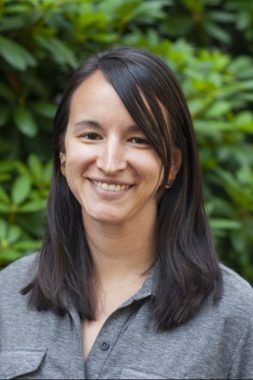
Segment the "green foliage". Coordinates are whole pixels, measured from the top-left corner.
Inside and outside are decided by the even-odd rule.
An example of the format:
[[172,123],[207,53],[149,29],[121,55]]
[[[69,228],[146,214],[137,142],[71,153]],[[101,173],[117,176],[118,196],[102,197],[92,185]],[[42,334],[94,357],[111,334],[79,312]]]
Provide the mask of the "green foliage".
[[40,242],[42,234],[45,209],[51,175],[51,160],[43,165],[35,154],[29,156],[26,163],[16,160],[5,160],[0,163],[0,237],[0,265],[3,265],[21,256],[26,252],[30,252],[36,250],[40,247]]
[[169,38],[185,37],[193,44],[201,47],[214,45],[226,50],[234,54],[252,54],[253,50],[252,39],[253,41],[253,2],[248,0],[176,0],[166,7],[167,17],[163,19],[159,26],[161,34]]
[[[40,247],[51,172],[50,153],[52,121],[60,96],[72,69],[76,67],[81,58],[94,51],[120,45],[143,47],[162,57],[177,75],[186,94],[198,139],[203,170],[206,205],[219,253],[223,260],[253,283],[253,156],[252,152],[253,134],[253,116],[251,105],[253,98],[253,63],[250,53],[253,45],[252,24],[253,11],[251,2],[234,0],[180,0],[144,0],[8,0],[0,2],[0,63],[2,80],[0,84],[0,150],[1,154],[0,173],[0,266]],[[234,38],[240,42],[235,49]],[[218,50],[217,46],[226,51]]]

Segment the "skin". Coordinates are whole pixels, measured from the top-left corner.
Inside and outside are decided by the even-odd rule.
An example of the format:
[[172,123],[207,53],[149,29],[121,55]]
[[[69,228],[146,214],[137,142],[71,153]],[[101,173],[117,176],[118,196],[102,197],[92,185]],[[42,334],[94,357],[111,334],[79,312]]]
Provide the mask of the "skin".
[[[97,71],[85,80],[76,90],[71,101],[68,124],[61,156],[61,172],[66,178],[69,187],[81,206],[85,231],[95,265],[98,285],[97,296],[98,301],[97,310],[97,320],[93,322],[84,321],[83,327],[84,345],[84,355],[87,356],[92,345],[104,322],[112,312],[131,296],[139,290],[145,279],[144,272],[151,266],[155,259],[155,231],[157,200],[157,193],[162,183],[163,173],[161,161],[141,130],[137,126],[113,88],[101,72]],[[180,165],[180,155],[176,150],[173,157],[173,163],[168,178],[174,180]]]

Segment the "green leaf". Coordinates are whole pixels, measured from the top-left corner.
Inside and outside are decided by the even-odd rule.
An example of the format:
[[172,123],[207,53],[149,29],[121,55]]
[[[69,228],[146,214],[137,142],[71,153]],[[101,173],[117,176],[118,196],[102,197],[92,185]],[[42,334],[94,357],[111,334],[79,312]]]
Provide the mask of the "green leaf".
[[241,83],[242,88],[246,90],[252,90],[253,88],[253,80],[248,80],[246,81]]
[[231,41],[231,37],[229,33],[217,25],[209,21],[204,24],[204,26],[207,32],[213,37],[219,41],[229,44]]
[[15,42],[2,36],[0,36],[0,54],[8,63],[9,64],[17,69],[21,70],[25,70],[28,66],[35,66],[36,62],[32,55],[24,48]]
[[14,120],[17,127],[23,134],[29,137],[33,137],[37,135],[38,129],[38,127],[31,113],[25,109],[20,107],[15,109],[14,114]]
[[141,17],[147,21],[152,22],[154,22],[155,19],[159,19],[163,18],[166,14],[163,9],[164,6],[172,6],[174,1],[170,0],[150,0],[148,1],[141,1],[140,4],[136,10],[136,14]]
[[112,43],[118,40],[118,35],[117,34],[109,33],[106,34],[102,33],[94,33],[92,36],[94,40],[94,41],[106,43]]
[[56,110],[57,108],[55,104],[47,102],[44,102],[40,101],[42,102],[38,102],[35,104],[33,106],[34,111],[43,116],[49,118],[53,118],[56,112]]
[[0,202],[1,202],[7,205],[10,205],[11,201],[10,202],[10,198],[9,196],[3,187],[0,184]]
[[30,172],[28,167],[27,167],[25,163],[20,160],[16,160],[18,161],[15,161],[15,168],[20,175],[21,176],[25,176],[29,177],[30,176]]
[[193,99],[189,99],[188,101],[188,105],[190,109],[192,116],[194,117],[203,111],[207,104],[207,101],[204,99],[199,98],[195,98]]
[[49,161],[48,162],[44,168],[43,173],[43,178],[45,182],[49,184],[52,176],[52,162],[51,160]]
[[14,160],[3,160],[1,161],[0,159],[0,171],[7,171],[7,172],[11,171],[15,169],[16,161]]
[[205,114],[206,117],[209,118],[218,118],[228,112],[231,108],[231,103],[224,101],[219,101],[215,100],[215,102],[210,106]]
[[246,132],[253,133],[253,116],[252,112],[248,111],[242,111],[236,115],[235,122],[236,126],[241,130]]
[[16,95],[14,91],[8,86],[3,83],[0,83],[0,96],[7,100],[8,101],[12,102],[15,99]]
[[217,11],[209,11],[208,15],[210,19],[211,19],[218,22],[225,23],[230,23],[235,21],[236,19],[236,14],[227,12],[219,10]]
[[0,263],[6,263],[11,262],[16,260],[22,256],[20,252],[10,247],[11,248],[2,249],[0,252]]
[[38,251],[41,247],[41,241],[27,240],[23,240],[13,245],[13,248],[24,251],[29,252],[29,251],[32,252]]
[[22,230],[17,226],[13,225],[11,225],[8,230],[7,237],[7,239],[9,242],[11,244],[15,242],[20,238],[22,234]]
[[1,107],[0,110],[0,127],[1,127],[6,124],[6,121],[7,123],[9,117],[9,113],[8,109],[7,109],[3,107]]
[[241,227],[241,223],[238,221],[234,220],[220,219],[216,219],[214,218],[210,220],[210,222],[211,228],[216,229],[236,229],[240,229]]
[[58,39],[53,37],[49,37],[41,36],[38,35],[34,37],[36,40],[42,47],[50,52],[54,58],[55,61],[60,64],[66,64],[74,68],[77,66],[77,61],[73,52],[73,51],[68,48],[67,45],[62,42]]
[[1,21],[0,27],[0,31],[10,31],[18,29],[23,29],[27,28],[27,26],[32,24],[40,18],[42,16],[38,13],[34,12],[30,12],[26,8],[25,12],[22,8],[18,7],[15,10],[15,15],[11,15],[10,17],[4,17]]
[[10,211],[10,206],[8,206],[4,204],[0,203],[0,212],[3,213],[9,213]]
[[36,212],[40,211],[45,210],[46,206],[46,200],[34,200],[36,201],[31,201],[25,204],[20,207],[19,208],[19,212],[26,213],[32,212]]
[[33,175],[36,180],[42,180],[42,171],[43,169],[41,163],[39,159],[36,155],[32,154],[34,155],[30,155],[28,159],[28,164],[31,171]]
[[7,223],[2,219],[0,219],[0,240],[6,239],[7,231]]
[[14,203],[14,204],[19,205],[28,197],[31,189],[31,181],[29,177],[25,176],[21,176],[17,178],[14,183],[11,190],[11,196]]

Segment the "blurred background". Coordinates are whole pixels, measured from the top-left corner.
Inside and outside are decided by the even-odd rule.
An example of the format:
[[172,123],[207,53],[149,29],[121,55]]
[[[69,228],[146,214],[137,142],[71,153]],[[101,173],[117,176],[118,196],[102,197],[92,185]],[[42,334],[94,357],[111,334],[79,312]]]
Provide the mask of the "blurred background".
[[141,47],[153,52],[165,60],[177,76],[186,95],[193,119],[199,146],[204,179],[204,189],[206,209],[213,232],[218,253],[222,261],[234,269],[253,284],[253,62],[253,1],[248,0],[50,0],[0,0],[0,202],[0,268],[24,255],[39,249],[45,220],[46,201],[50,184],[51,168],[50,157],[52,122],[59,99],[73,69],[77,67],[82,58],[95,51],[117,46]]

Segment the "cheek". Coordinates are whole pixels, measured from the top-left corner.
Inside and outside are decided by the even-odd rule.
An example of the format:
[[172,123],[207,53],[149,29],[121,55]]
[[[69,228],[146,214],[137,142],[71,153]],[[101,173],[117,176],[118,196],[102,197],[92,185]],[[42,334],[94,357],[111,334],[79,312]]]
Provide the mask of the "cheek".
[[89,147],[85,147],[81,144],[70,144],[66,146],[66,169],[69,173],[71,176],[71,171],[73,172],[79,171],[86,168],[88,166],[95,161],[95,155],[90,151]]
[[[150,155],[152,156],[142,157],[142,159],[138,160],[139,165],[137,170],[144,176],[146,181],[149,185],[158,189],[161,185],[163,181],[163,176],[164,170],[163,172],[161,161],[156,156]],[[136,160],[136,164],[137,166],[137,162]]]
[[150,177],[152,174],[152,176],[157,183],[158,188],[159,187],[163,181],[164,170],[163,169],[162,163],[159,157],[154,153],[153,154],[149,159],[149,162],[147,163],[150,173]]

